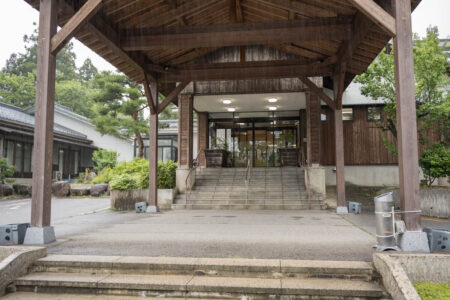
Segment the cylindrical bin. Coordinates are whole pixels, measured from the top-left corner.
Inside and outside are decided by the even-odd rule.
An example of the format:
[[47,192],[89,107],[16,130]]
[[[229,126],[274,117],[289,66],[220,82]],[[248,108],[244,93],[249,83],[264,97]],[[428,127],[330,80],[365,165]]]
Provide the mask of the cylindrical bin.
[[393,205],[393,200],[392,191],[378,196],[374,198],[375,206],[376,228],[377,243],[376,247],[378,251],[393,250],[397,250],[394,228],[394,224]]

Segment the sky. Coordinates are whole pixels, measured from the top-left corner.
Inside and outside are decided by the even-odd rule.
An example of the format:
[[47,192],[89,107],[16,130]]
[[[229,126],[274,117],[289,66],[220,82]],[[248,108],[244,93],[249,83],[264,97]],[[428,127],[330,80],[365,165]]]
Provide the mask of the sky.
[[[1,39],[0,50],[0,69],[4,67],[6,60],[10,57],[11,53],[24,51],[23,38],[24,34],[31,34],[34,28],[33,22],[38,23],[38,12],[23,0],[0,0],[0,35]],[[421,36],[425,35],[427,29],[430,25],[434,26],[438,26],[440,33],[440,38],[450,38],[450,0],[423,0],[412,14],[412,22],[413,32],[417,33]],[[74,50],[77,56],[76,62],[78,67],[82,64],[86,58],[90,58],[99,70],[116,70],[113,66],[79,42],[73,38],[74,46]]]

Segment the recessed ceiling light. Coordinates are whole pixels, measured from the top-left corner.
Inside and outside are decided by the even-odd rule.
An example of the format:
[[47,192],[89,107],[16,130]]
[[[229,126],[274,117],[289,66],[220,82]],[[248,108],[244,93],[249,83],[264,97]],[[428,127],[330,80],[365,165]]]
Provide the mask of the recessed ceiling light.
[[222,101],[224,105],[225,104],[226,105],[231,104],[232,101],[228,99],[226,99]]
[[273,106],[269,106],[268,109],[272,111],[278,110],[277,109],[277,107]]
[[229,107],[231,108],[227,108],[227,111],[232,112],[233,112],[237,109],[233,108]]
[[278,101],[278,99],[274,98],[270,98],[267,100],[271,103],[274,103]]

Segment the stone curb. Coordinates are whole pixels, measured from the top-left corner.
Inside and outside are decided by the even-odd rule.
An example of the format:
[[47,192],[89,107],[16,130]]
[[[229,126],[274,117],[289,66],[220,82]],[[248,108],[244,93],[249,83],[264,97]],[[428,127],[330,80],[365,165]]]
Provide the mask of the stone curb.
[[373,262],[377,271],[381,274],[382,278],[383,284],[385,288],[394,300],[421,300],[421,299],[409,278],[408,277],[406,272],[399,261],[394,257],[390,256],[389,254],[375,253],[373,256]]
[[46,247],[26,247],[4,246],[0,246],[0,259],[3,255],[4,259],[0,261],[0,296],[4,296],[6,287],[11,283],[18,277],[24,275],[27,271],[28,267],[30,266],[38,259],[46,256]]

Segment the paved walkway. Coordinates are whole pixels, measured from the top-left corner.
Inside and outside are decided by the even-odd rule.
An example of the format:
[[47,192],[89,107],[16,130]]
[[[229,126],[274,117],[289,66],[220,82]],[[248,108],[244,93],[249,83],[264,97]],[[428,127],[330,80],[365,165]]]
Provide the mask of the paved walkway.
[[119,212],[103,211],[69,220],[65,227],[79,226],[84,229],[77,234],[58,235],[58,226],[56,229],[58,241],[47,248],[49,253],[71,254],[157,256],[245,258],[310,259],[335,260],[359,260],[370,261],[373,253],[372,246],[375,242],[374,236],[352,224],[348,221],[329,211],[281,211],[223,210],[219,211],[201,210],[166,211],[158,214],[137,214],[133,212]]

